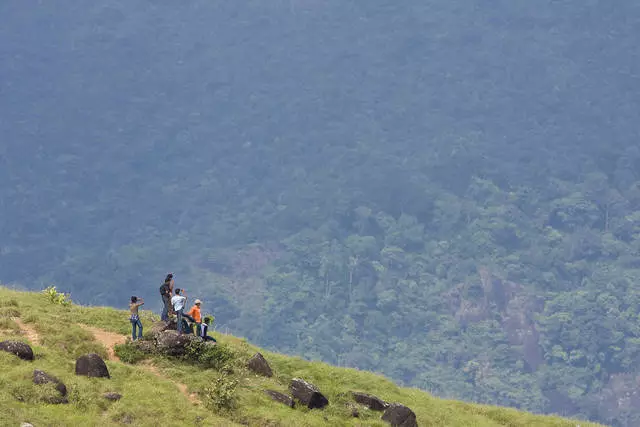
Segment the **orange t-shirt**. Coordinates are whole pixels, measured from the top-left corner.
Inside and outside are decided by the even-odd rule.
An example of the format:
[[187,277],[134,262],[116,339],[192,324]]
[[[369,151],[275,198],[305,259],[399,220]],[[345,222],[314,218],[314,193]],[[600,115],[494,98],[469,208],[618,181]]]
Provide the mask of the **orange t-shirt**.
[[196,323],[201,323],[201,312],[200,308],[196,305],[194,305],[187,314],[192,317],[193,317]]

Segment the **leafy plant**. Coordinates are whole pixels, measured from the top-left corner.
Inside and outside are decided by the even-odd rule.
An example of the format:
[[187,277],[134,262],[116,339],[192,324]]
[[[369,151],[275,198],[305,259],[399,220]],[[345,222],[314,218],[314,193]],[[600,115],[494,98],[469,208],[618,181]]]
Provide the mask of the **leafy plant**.
[[70,294],[66,294],[58,291],[55,286],[52,285],[44,289],[42,293],[46,295],[47,298],[51,303],[65,306],[69,306],[73,303],[70,297]]
[[192,341],[187,347],[187,351],[185,355],[185,359],[201,364],[206,368],[212,368],[221,371],[232,371],[232,363],[236,358],[236,353],[227,345],[223,343],[218,343],[214,345],[199,341]]
[[240,380],[228,373],[223,372],[218,375],[211,384],[211,385],[205,388],[204,393],[206,400],[206,405],[217,411],[229,411],[235,409],[237,402],[236,390]]
[[124,344],[119,344],[114,347],[114,351],[116,355],[120,358],[120,360],[126,363],[134,364],[144,359],[148,356],[146,354],[132,343],[126,343]]

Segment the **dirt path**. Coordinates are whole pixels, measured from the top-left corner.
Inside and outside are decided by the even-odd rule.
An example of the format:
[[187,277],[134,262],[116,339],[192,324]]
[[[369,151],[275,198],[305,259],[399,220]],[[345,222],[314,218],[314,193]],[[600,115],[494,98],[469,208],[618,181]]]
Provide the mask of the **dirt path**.
[[39,342],[39,335],[31,325],[25,324],[20,318],[14,317],[11,319],[17,324],[21,331],[31,343],[38,344]]
[[119,359],[115,353],[114,350],[115,345],[124,344],[126,340],[126,337],[119,334],[107,331],[94,327],[86,326],[86,329],[92,333],[97,341],[104,345],[106,348],[109,356],[109,360],[114,361],[119,361]]
[[[93,333],[95,339],[106,347],[109,355],[109,360],[114,361],[120,361],[114,351],[114,345],[126,343],[126,337],[122,335],[97,328],[96,327],[86,326],[87,330]],[[157,367],[149,363],[137,365],[147,371],[159,378],[173,382],[184,396],[188,398],[190,402],[197,404],[201,403],[197,397],[197,393],[188,393],[188,389],[187,385],[173,381],[162,374]]]

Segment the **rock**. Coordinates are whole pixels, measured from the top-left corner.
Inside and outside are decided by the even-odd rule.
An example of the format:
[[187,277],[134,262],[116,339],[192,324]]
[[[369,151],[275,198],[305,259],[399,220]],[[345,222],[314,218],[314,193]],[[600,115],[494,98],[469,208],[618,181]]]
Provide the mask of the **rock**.
[[382,400],[375,396],[364,393],[358,392],[352,392],[351,393],[353,397],[356,402],[365,406],[372,410],[379,411],[384,411],[389,405],[388,403]]
[[266,377],[272,377],[273,373],[268,363],[261,353],[256,353],[247,363],[247,368],[257,374],[262,375]]
[[24,422],[25,423],[21,423],[20,427],[35,427],[32,424]]
[[137,340],[132,342],[132,345],[136,348],[144,353],[149,354],[154,353],[156,350],[156,342],[151,340]]
[[352,417],[357,418],[360,416],[359,409],[353,404],[349,403],[346,405],[348,410],[349,410]]
[[190,334],[178,334],[177,331],[165,330],[158,335],[157,340],[157,350],[163,354],[171,356],[181,356],[185,354],[187,346],[193,341],[200,339]]
[[394,427],[416,427],[418,426],[415,414],[411,409],[403,405],[397,403],[393,403],[388,406],[383,415],[382,420],[387,422]]
[[57,391],[63,396],[67,396],[67,389],[64,383],[55,377],[43,371],[35,369],[33,373],[33,383],[41,385],[41,384],[54,383]]
[[34,361],[34,356],[32,348],[28,344],[18,341],[4,341],[0,343],[0,350],[8,352],[13,354],[24,360],[30,361]]
[[92,353],[82,356],[77,359],[76,364],[75,371],[76,375],[84,375],[89,377],[93,377],[110,378],[110,375],[106,365],[102,358],[98,354]]
[[155,322],[150,328],[150,335],[155,339],[157,339],[161,333],[167,330],[171,330],[176,331],[177,329],[176,320],[169,320],[171,321],[166,321]]
[[293,396],[310,409],[321,409],[329,403],[327,398],[323,395],[316,386],[303,380],[298,378],[293,378],[289,388]]
[[285,394],[272,390],[265,390],[264,392],[268,395],[275,401],[277,401],[284,404],[289,407],[293,408],[295,407],[295,403],[293,399],[289,396]]
[[105,399],[113,401],[117,401],[121,399],[122,395],[118,393],[114,392],[106,392],[108,393],[104,393],[103,396]]

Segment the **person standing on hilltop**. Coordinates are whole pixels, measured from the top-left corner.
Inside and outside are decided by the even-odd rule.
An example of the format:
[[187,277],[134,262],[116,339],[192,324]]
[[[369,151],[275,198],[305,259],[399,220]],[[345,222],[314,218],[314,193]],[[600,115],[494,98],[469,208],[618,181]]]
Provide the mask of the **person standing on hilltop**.
[[193,322],[195,320],[188,314],[184,314],[184,308],[186,304],[187,297],[183,290],[176,288],[175,293],[171,300],[171,303],[175,312],[177,316],[177,330],[179,334],[183,334],[183,319],[186,318]]
[[169,273],[166,277],[164,282],[160,289],[160,293],[162,298],[163,304],[163,308],[161,316],[161,321],[168,321],[171,304],[171,300],[173,292],[174,284],[173,274]]
[[[130,321],[132,325],[132,340],[135,341],[142,338],[143,331],[143,327],[139,317],[139,307],[144,304],[144,300],[140,299],[136,296],[132,296],[131,301],[129,306],[131,314],[130,317]],[[138,329],[137,337],[136,334],[136,329]]]

